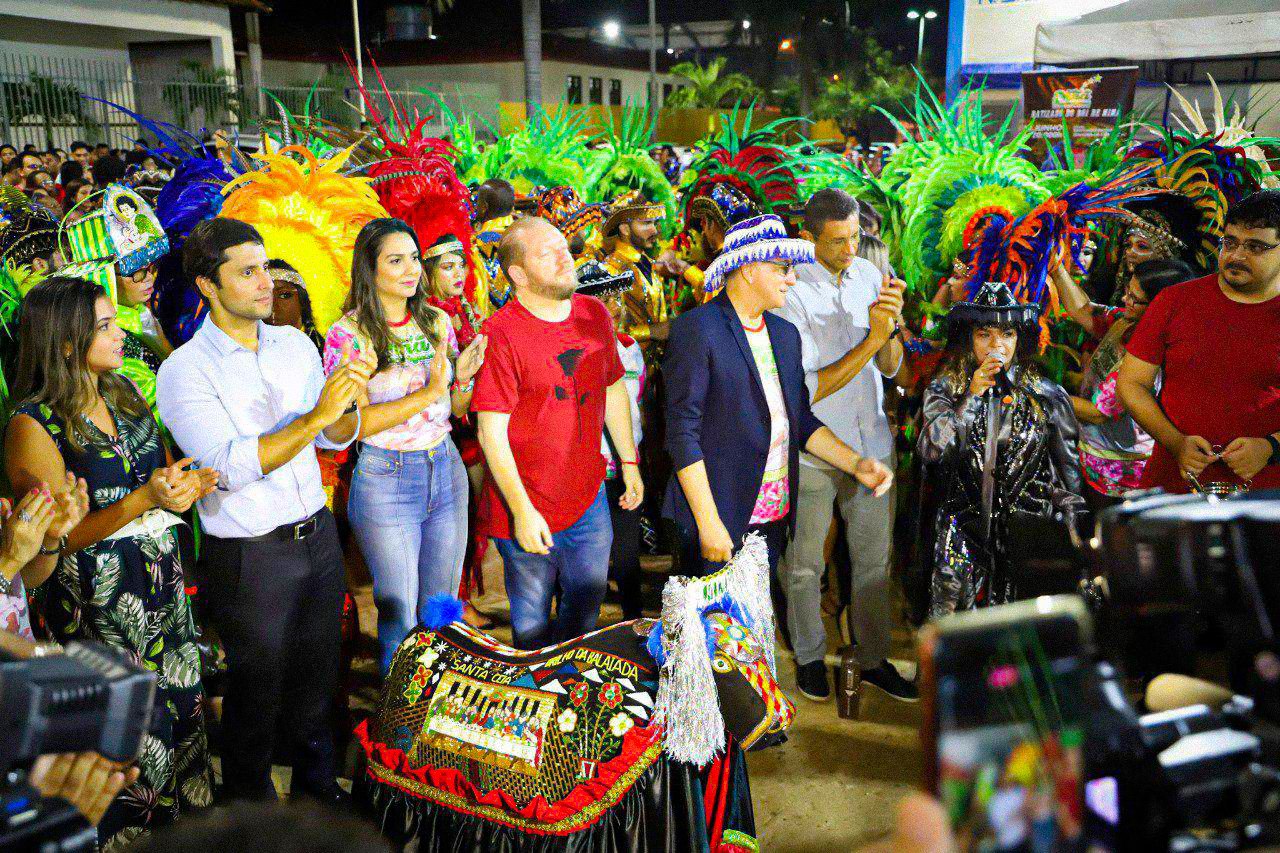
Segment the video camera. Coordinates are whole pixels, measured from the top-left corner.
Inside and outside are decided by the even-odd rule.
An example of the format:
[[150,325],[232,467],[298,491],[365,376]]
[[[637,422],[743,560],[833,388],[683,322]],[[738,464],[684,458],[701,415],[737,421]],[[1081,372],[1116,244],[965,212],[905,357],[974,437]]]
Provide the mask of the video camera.
[[[1037,547],[1021,548],[1016,571],[1031,595],[1082,591],[1083,599],[1058,595],[939,620],[922,639],[922,667],[934,683],[926,686],[926,739],[934,745],[933,782],[951,809],[958,836],[998,844],[1016,836],[1024,819],[1027,833],[1058,833],[1057,843],[1042,849],[1086,849],[1079,829],[1087,825],[1088,847],[1116,850],[1234,850],[1280,845],[1280,640],[1280,491],[1219,497],[1142,494],[1100,513],[1088,539],[1067,528],[1031,531]],[[1131,702],[1122,673],[1140,671],[1155,651],[1190,648],[1207,632],[1224,650],[1233,691],[1173,674],[1154,678],[1145,695],[1150,714],[1140,715]],[[1056,780],[1057,788],[1037,788],[1034,778]],[[1008,804],[1024,796],[1020,812]]]
[[0,850],[95,850],[96,833],[72,806],[60,800],[42,798],[26,781],[26,769],[41,754],[95,751],[111,761],[129,762],[136,757],[149,726],[154,698],[156,676],[103,646],[73,642],[66,645],[64,653],[40,657],[19,657],[0,648],[0,774]]

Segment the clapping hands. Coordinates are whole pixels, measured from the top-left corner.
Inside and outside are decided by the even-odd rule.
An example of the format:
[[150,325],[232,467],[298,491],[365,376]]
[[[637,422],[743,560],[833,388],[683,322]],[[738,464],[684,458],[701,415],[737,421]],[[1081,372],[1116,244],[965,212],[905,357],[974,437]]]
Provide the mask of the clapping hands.
[[487,336],[480,334],[463,350],[457,361],[456,368],[457,381],[462,385],[466,385],[472,381],[483,364],[487,347]]
[[313,412],[323,427],[331,426],[341,418],[364,393],[370,377],[377,371],[377,355],[371,351],[356,353],[351,342],[347,342],[343,349],[338,367],[327,378]]
[[54,516],[55,502],[46,485],[42,483],[26,494],[15,509],[8,500],[0,501],[0,517],[3,521],[3,526],[0,530],[0,560],[11,564],[14,569],[19,570],[36,557]]
[[194,460],[188,457],[178,461],[167,467],[156,469],[152,474],[146,486],[148,494],[155,506],[174,512],[184,512],[198,500],[215,490],[220,475],[216,470],[205,468],[188,469]]

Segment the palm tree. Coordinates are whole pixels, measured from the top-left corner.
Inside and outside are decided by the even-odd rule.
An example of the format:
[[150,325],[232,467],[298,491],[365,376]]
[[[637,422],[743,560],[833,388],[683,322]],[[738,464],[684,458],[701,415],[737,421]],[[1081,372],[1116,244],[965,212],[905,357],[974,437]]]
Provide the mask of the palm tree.
[[670,73],[688,80],[691,85],[673,92],[666,100],[666,105],[675,108],[717,108],[726,107],[740,101],[748,102],[758,99],[761,93],[759,87],[745,74],[735,72],[720,76],[727,59],[721,55],[705,67],[693,62],[683,62],[671,67]]
[[537,108],[541,108],[542,98],[541,47],[541,19],[540,0],[521,0],[523,39],[523,55],[524,59],[526,115],[532,118]]

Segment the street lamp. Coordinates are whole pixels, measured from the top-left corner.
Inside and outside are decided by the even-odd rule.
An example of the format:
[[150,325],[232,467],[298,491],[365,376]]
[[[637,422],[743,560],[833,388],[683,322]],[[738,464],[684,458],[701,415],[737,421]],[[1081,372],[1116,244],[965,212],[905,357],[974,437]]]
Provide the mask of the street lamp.
[[937,12],[931,9],[922,13],[914,9],[907,12],[907,18],[910,20],[919,20],[918,29],[917,66],[920,62],[923,48],[925,25],[926,20],[931,20],[937,18]]
[[619,22],[615,20],[608,20],[602,25],[603,35],[610,41],[615,41],[619,38],[621,31],[621,26]]
[[744,19],[742,22],[742,28],[745,30],[749,30],[751,26],[751,21],[748,19]]

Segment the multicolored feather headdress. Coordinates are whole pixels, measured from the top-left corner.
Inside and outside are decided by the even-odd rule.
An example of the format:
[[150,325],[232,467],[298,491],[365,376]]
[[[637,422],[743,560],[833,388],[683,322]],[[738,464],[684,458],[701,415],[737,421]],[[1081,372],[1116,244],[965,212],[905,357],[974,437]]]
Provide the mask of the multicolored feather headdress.
[[[1250,158],[1242,146],[1223,147],[1214,137],[1191,138],[1182,132],[1162,129],[1162,139],[1136,146],[1128,155],[1129,160],[1153,159],[1163,161],[1152,174],[1155,186],[1187,198],[1198,212],[1197,239],[1192,241],[1193,260],[1203,269],[1212,269],[1216,265],[1218,241],[1222,238],[1226,213],[1230,204],[1263,187],[1275,177],[1264,164]],[[1280,139],[1252,138],[1254,144],[1280,144]]]
[[787,124],[797,120],[788,118],[777,119],[759,128],[752,128],[754,104],[744,108],[740,102],[731,111],[720,115],[721,132],[707,143],[704,154],[688,170],[696,176],[686,191],[686,220],[688,204],[696,197],[710,195],[715,185],[726,184],[743,193],[762,213],[776,213],[794,205],[797,200],[797,187],[801,179],[796,152],[780,140],[780,132]]
[[1124,217],[1128,212],[1121,206],[1162,192],[1145,184],[1152,172],[1152,165],[1140,163],[1122,168],[1096,188],[1082,181],[1057,197],[1046,200],[1021,216],[1010,218],[1001,210],[979,210],[966,230],[963,246],[971,252],[969,289],[972,296],[986,282],[1001,281],[1007,284],[1016,299],[1042,307],[1047,302],[1049,272],[1057,265],[1075,256],[1088,233],[1088,224],[1104,217]]
[[[373,67],[391,116],[385,116],[365,87],[356,80],[356,85],[365,104],[366,114],[377,140],[376,152],[370,156],[366,146],[362,146],[363,170],[388,214],[407,222],[417,235],[423,253],[443,236],[449,235],[470,246],[472,236],[470,192],[459,178],[453,164],[453,146],[445,140],[427,135],[423,128],[434,117],[419,115],[415,109],[412,117],[393,98],[377,65],[374,61]],[[466,252],[467,272],[463,287],[468,300],[473,298],[476,284],[472,255]]]
[[912,127],[884,112],[906,140],[886,162],[879,178],[849,168],[847,190],[875,207],[883,215],[882,238],[890,246],[892,265],[901,273],[913,295],[924,302],[932,297],[935,285],[950,273],[953,260],[962,252],[977,223],[994,216],[1011,222],[1050,197],[1043,185],[1044,175],[1020,154],[1025,151],[1030,130],[1010,136],[1011,116],[992,132],[982,106],[982,88],[965,88],[953,104],[945,107],[921,77],[908,118]]
[[322,161],[304,147],[295,145],[274,151],[268,142],[263,153],[255,156],[260,168],[235,178],[224,189],[225,200],[220,214],[253,224],[263,236],[268,256],[288,261],[304,278],[312,304],[317,329],[322,335],[340,315],[350,282],[353,247],[359,231],[369,220],[388,216],[368,178],[345,176],[342,171],[350,155],[350,148]]

